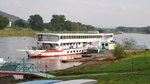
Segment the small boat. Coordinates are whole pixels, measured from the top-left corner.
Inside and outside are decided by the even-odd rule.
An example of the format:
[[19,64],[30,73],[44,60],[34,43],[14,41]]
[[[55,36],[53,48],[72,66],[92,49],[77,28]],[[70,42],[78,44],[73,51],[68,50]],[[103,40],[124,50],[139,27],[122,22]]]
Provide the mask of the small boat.
[[17,84],[53,84],[59,82],[61,82],[61,80],[37,80],[36,81],[32,81],[20,83]]
[[77,79],[75,80],[71,80],[65,81],[54,83],[55,84],[93,84],[97,83],[97,80],[89,79]]

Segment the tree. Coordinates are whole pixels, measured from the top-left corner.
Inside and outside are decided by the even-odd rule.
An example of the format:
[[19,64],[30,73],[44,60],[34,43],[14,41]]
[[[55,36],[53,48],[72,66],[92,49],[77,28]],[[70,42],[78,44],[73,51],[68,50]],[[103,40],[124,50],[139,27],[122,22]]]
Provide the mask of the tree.
[[25,21],[24,21],[20,19],[20,20],[15,21],[15,26],[21,27],[25,27],[26,25]]
[[105,31],[103,29],[99,28],[95,29],[100,32],[98,33],[103,33]]
[[55,30],[51,23],[44,23],[44,28],[50,30],[54,31]]
[[71,21],[67,20],[65,23],[65,29],[69,31],[72,31],[73,30],[73,26]]
[[122,41],[124,47],[130,49],[128,48],[132,48],[136,45],[136,41],[132,38],[124,38]]
[[36,14],[35,15],[31,15],[29,19],[28,18],[29,24],[33,30],[38,30],[40,31],[44,30],[44,29],[43,25],[44,27],[43,23],[44,25],[42,17],[40,15]]
[[56,30],[65,30],[65,21],[66,19],[64,15],[52,15],[51,23],[52,25],[55,29]]
[[0,29],[4,29],[9,23],[9,19],[6,17],[0,16]]
[[116,46],[114,50],[113,49],[113,54],[117,60],[127,56],[127,53],[126,53],[124,48],[120,46]]

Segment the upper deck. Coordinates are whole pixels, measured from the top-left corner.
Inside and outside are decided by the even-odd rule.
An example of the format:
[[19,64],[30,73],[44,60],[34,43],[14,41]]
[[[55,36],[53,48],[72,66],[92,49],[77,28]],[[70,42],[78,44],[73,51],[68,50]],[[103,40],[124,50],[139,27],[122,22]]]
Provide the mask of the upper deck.
[[78,34],[76,33],[72,34],[68,34],[64,33],[66,34],[61,34],[47,33],[38,33],[38,41],[51,42],[59,42],[63,43],[67,42],[65,43],[70,42],[85,42],[93,40],[102,39],[106,39],[113,38],[113,33],[107,33],[93,34]]

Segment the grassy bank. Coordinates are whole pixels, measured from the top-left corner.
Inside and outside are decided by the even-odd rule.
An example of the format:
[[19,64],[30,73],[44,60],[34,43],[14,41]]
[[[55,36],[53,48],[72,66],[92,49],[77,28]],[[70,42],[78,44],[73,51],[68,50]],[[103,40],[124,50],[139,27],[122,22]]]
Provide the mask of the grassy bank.
[[87,31],[51,31],[47,30],[41,31],[35,31],[28,28],[24,29],[19,29],[7,28],[3,29],[5,30],[0,30],[0,36],[36,36],[36,33],[84,33]]
[[111,73],[126,72],[130,72],[135,71],[133,72],[137,71],[150,70],[150,51],[146,51],[146,53],[144,52],[140,53],[136,55],[131,56],[121,61],[118,61],[106,66],[107,67],[100,68],[94,67],[96,68],[88,68],[88,66],[82,66],[85,67],[80,70],[75,69],[71,69],[55,72],[49,74],[51,74],[58,75],[56,76],[61,75],[75,75],[84,74],[99,73]]
[[119,74],[105,75],[90,76],[73,77],[65,78],[60,78],[58,79],[57,77],[57,80],[65,80],[80,79],[93,79],[97,80],[97,84],[149,84],[149,79],[150,71],[144,71],[146,72],[135,73],[123,74]]
[[[98,68],[98,64],[93,66],[97,66],[94,68],[89,68],[93,65],[87,65],[81,66],[85,68],[83,68],[79,70],[75,69],[71,69],[57,72],[51,74],[66,76],[67,75],[77,75],[84,74],[101,73],[110,73],[107,75],[98,75],[98,74],[94,76],[84,76],[76,77],[60,78],[52,78],[55,79],[60,80],[64,80],[81,79],[94,79],[98,81],[98,83],[96,84],[149,84],[150,67],[150,51],[145,51],[147,52],[143,52],[136,54],[138,55],[133,55],[129,57],[124,59],[125,60],[118,61],[111,64],[107,65],[102,68]],[[130,72],[135,72],[133,73],[128,73]],[[122,74],[123,73],[125,74]]]

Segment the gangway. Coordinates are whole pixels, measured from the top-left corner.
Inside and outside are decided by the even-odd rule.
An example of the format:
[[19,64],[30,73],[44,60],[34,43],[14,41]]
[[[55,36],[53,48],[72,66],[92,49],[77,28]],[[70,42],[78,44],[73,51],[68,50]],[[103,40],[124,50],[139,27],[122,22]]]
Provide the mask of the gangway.
[[0,63],[0,74],[4,74],[15,75],[23,75],[24,77],[24,78],[28,79],[26,78],[34,77],[38,77],[49,78],[54,77],[56,76],[52,75],[40,72],[41,71],[38,71],[37,67],[32,63],[25,63],[23,60],[23,63],[11,62]]

